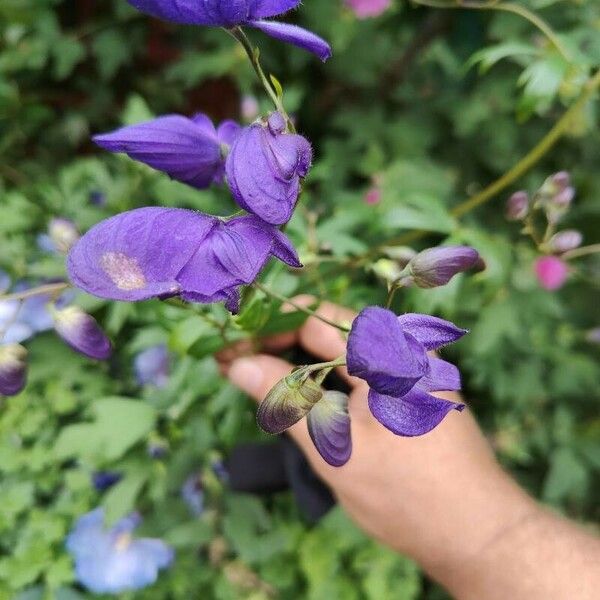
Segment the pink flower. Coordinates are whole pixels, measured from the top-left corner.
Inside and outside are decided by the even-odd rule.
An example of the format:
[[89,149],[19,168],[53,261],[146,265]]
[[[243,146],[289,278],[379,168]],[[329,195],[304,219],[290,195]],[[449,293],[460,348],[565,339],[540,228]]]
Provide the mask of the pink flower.
[[378,204],[381,200],[381,190],[377,187],[370,187],[364,195],[363,199],[366,204],[370,205],[374,205]]
[[537,279],[541,286],[547,290],[555,290],[561,288],[568,276],[568,267],[566,263],[558,257],[552,256],[544,256],[539,258],[535,262],[534,267]]
[[346,0],[347,5],[355,14],[359,19],[363,19],[371,17],[375,17],[380,15],[388,9],[391,3],[391,0]]

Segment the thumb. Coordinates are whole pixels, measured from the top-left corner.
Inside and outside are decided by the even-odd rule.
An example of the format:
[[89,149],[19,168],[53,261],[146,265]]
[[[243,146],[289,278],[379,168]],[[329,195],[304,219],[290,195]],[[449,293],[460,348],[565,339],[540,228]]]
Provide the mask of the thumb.
[[[248,357],[239,358],[232,363],[227,374],[231,383],[246,393],[258,402],[262,401],[275,384],[291,372],[293,365],[281,359],[269,355],[259,354]],[[305,417],[303,419],[291,427],[287,431],[307,456],[310,461],[318,463],[320,458],[317,453],[309,436]]]

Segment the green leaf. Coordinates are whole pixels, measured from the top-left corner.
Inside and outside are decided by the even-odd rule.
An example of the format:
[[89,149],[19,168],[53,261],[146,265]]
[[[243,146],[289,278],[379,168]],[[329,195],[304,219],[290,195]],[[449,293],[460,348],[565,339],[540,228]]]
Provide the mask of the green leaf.
[[150,474],[141,470],[141,465],[139,465],[138,470],[130,472],[107,492],[102,503],[106,512],[106,519],[107,523],[112,524],[125,515],[131,512],[135,507],[137,498],[148,479]]
[[539,53],[539,50],[533,46],[517,41],[507,41],[491,46],[485,48],[474,53],[464,66],[467,70],[478,64],[480,73],[484,74],[502,59],[535,55]]
[[586,493],[589,481],[589,477],[587,469],[581,459],[569,447],[561,447],[553,452],[550,462],[550,469],[546,477],[542,494],[544,499],[551,502],[558,502],[565,499],[581,498]]
[[155,409],[143,402],[134,400],[114,397],[97,400],[93,405],[92,409],[96,419],[91,423],[82,423],[69,426],[62,430],[57,440],[54,450],[55,456],[59,459],[73,457],[86,458],[92,460],[114,460],[121,457],[126,451],[149,433],[153,428],[156,417]]

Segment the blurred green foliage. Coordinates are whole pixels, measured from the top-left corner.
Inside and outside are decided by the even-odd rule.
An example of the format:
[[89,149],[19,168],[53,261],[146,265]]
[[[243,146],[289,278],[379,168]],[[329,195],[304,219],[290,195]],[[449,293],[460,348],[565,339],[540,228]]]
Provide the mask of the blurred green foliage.
[[[303,276],[272,265],[263,280],[283,294],[308,291],[355,308],[385,301],[386,287],[359,256],[413,228],[429,232],[416,248],[446,240],[474,245],[487,261],[486,271],[435,290],[410,290],[397,294],[395,310],[438,313],[473,331],[448,352],[463,370],[467,397],[504,463],[533,494],[577,519],[597,521],[600,424],[598,412],[599,351],[585,343],[583,331],[598,324],[599,261],[579,260],[568,286],[556,294],[539,289],[531,272],[535,251],[503,217],[503,194],[459,220],[449,210],[493,180],[519,160],[547,131],[579,93],[590,72],[600,64],[600,5],[594,0],[532,0],[526,4],[554,26],[571,60],[566,60],[526,20],[502,12],[424,9],[399,1],[381,18],[359,22],[338,0],[308,0],[293,17],[333,42],[334,58],[323,66],[306,54],[254,33],[263,61],[284,85],[286,105],[315,146],[316,160],[299,210],[288,228],[307,266]],[[74,600],[89,597],[76,584],[63,539],[77,516],[102,503],[112,520],[136,507],[145,517],[144,532],[165,538],[177,548],[176,564],[153,587],[125,598],[306,599],[437,599],[445,596],[410,563],[370,542],[336,509],[315,527],[305,526],[290,495],[266,501],[227,493],[215,479],[209,464],[242,440],[260,439],[250,402],[220,378],[212,354],[228,340],[292,328],[298,316],[278,316],[278,304],[259,295],[232,321],[221,307],[183,309],[155,301],[131,306],[81,297],[78,301],[102,321],[118,349],[109,365],[94,364],[74,354],[49,333],[27,344],[31,355],[29,385],[20,396],[3,400],[0,412],[0,598]],[[137,14],[124,0],[1,0],[0,17],[0,265],[17,279],[64,277],[63,259],[41,253],[34,240],[53,215],[72,218],[82,231],[106,216],[147,203],[190,207],[222,215],[235,210],[225,190],[194,191],[125,158],[103,154],[91,144],[89,135],[162,113],[205,111],[216,119],[237,118],[242,94],[254,93],[268,111],[242,51],[221,31],[168,25]],[[587,243],[596,242],[600,224],[600,143],[596,105],[590,103],[570,125],[568,136],[517,184],[533,190],[554,170],[571,170],[579,194],[565,225],[582,230]],[[130,367],[134,353],[164,341],[177,356],[167,389],[138,388]],[[209,506],[201,518],[191,518],[178,494],[182,482],[194,471],[204,472]],[[102,495],[93,488],[89,475],[100,468],[122,472],[123,480]],[[374,177],[382,187],[382,202],[371,207],[362,200]],[[157,438],[168,446],[166,458],[150,459],[146,446]],[[90,204],[91,193],[106,196],[106,206]]]

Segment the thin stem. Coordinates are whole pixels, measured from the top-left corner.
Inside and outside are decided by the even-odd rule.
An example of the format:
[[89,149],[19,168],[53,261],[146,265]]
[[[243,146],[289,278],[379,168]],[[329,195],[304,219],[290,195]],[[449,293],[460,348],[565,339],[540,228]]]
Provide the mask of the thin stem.
[[562,258],[568,260],[597,253],[600,253],[600,243],[585,246],[571,250],[562,254]]
[[447,4],[434,0],[413,0],[414,3],[419,5],[443,9],[462,9],[485,10],[492,10],[511,13],[522,17],[536,27],[539,31],[543,33],[567,62],[572,62],[572,58],[570,53],[565,47],[554,30],[540,17],[536,14],[528,9],[516,3],[491,1],[493,2],[478,2],[466,0],[456,0],[456,4]]
[[345,332],[351,331],[348,327],[330,320],[313,310],[298,304],[289,298],[274,291],[255,281],[253,285],[255,288],[272,297],[293,307],[297,310],[316,318],[326,324]]
[[278,112],[280,112],[285,119],[291,131],[295,132],[294,126],[285,109],[281,100],[275,91],[271,83],[263,71],[258,55],[242,28],[238,26],[234,28],[225,30],[240,43],[246,53],[255,72],[265,91],[275,106]]
[[63,282],[58,283],[48,284],[34,288],[31,288],[23,291],[0,296],[0,301],[5,301],[20,300],[39,295],[48,294],[56,294],[71,286],[70,284]]

